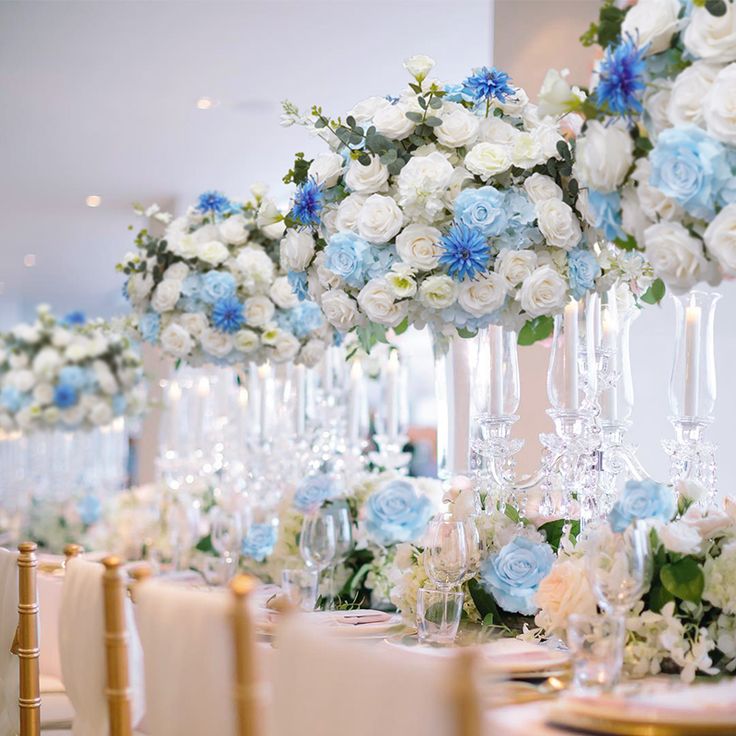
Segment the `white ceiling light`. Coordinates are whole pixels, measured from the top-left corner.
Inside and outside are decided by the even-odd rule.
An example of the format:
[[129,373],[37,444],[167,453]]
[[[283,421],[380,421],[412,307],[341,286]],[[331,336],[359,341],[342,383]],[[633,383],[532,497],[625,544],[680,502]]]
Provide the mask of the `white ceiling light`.
[[23,260],[24,266],[30,268],[36,265],[36,254],[26,254]]
[[218,101],[212,98],[208,97],[200,97],[196,102],[196,107],[201,110],[210,110],[218,105]]
[[88,195],[85,200],[86,205],[93,208],[98,207],[102,202],[101,196],[97,195]]

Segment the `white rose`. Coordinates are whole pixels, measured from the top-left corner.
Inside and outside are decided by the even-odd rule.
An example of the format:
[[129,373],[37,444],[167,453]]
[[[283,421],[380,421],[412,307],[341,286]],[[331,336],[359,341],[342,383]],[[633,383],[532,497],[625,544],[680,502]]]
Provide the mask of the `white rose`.
[[387,107],[391,104],[385,97],[374,96],[366,99],[357,104],[349,113],[359,124],[371,121],[378,111]]
[[656,525],[657,534],[665,547],[668,551],[682,554],[697,554],[700,550],[702,539],[696,527],[679,520],[666,523],[661,523]]
[[244,329],[235,333],[233,337],[234,348],[243,353],[250,353],[256,350],[260,344],[260,340],[258,334],[252,330]]
[[12,329],[12,333],[15,338],[25,343],[34,344],[40,339],[40,333],[39,328],[35,325],[21,324]]
[[317,275],[320,284],[325,288],[339,288],[342,284],[340,277],[335,274],[325,266],[325,256],[324,251],[320,251],[315,257],[313,265]]
[[367,165],[363,165],[357,160],[351,161],[345,179],[345,183],[348,189],[354,192],[369,194],[386,190],[389,176],[388,169],[380,160],[377,156],[371,154],[371,162]]
[[652,223],[643,210],[635,187],[627,186],[622,190],[621,199],[621,218],[623,230],[633,236],[637,242],[642,242],[644,230]]
[[511,150],[508,145],[485,142],[481,142],[474,146],[465,157],[464,164],[469,171],[481,177],[484,182],[493,176],[509,169],[512,164]]
[[708,265],[703,253],[703,243],[692,235],[678,222],[664,222],[649,226],[644,232],[644,245],[647,256],[656,274],[675,290],[686,291],[707,275]]
[[33,398],[35,402],[42,406],[53,402],[54,396],[54,389],[52,385],[48,383],[38,383],[33,390]]
[[51,347],[43,347],[33,359],[32,367],[37,376],[48,379],[52,377],[56,370],[61,366],[62,360],[61,356],[57,350]]
[[409,217],[417,217],[431,221],[444,212],[445,206],[443,196],[452,179],[454,172],[453,166],[444,155],[437,151],[433,151],[425,155],[414,155],[402,169],[397,179],[398,201],[401,206]]
[[668,49],[673,36],[677,29],[679,12],[681,7],[679,0],[641,0],[630,8],[625,16],[621,26],[622,36],[630,35],[640,47],[648,45],[647,54],[656,54]]
[[736,204],[730,204],[721,210],[708,226],[704,234],[704,242],[709,253],[716,258],[725,273],[730,276],[736,276]]
[[85,411],[84,407],[79,404],[78,405],[62,410],[61,413],[61,421],[68,426],[74,427],[79,425],[84,418]]
[[537,213],[539,229],[549,244],[567,250],[571,250],[579,243],[582,236],[580,224],[571,207],[561,200],[555,198],[542,201],[535,205]]
[[272,301],[267,296],[255,296],[247,299],[244,306],[244,316],[247,324],[254,327],[263,327],[271,321],[274,315],[275,307]]
[[224,357],[232,351],[233,347],[233,339],[228,335],[211,328],[208,328],[201,333],[200,340],[201,345],[204,351],[213,356],[220,358]]
[[280,330],[271,346],[273,351],[271,357],[274,362],[285,362],[293,360],[299,351],[300,346],[300,342],[295,336],[288,332]]
[[633,142],[627,128],[622,122],[606,125],[598,121],[590,121],[586,130],[582,137],[578,139],[574,169],[574,173],[583,186],[588,186],[601,192],[612,192],[620,186],[633,161]]
[[672,86],[667,112],[672,125],[703,125],[704,98],[712,86],[719,71],[719,67],[705,62],[695,62],[678,75]]
[[25,431],[33,427],[34,419],[37,415],[31,406],[27,406],[15,414],[15,421],[20,429]]
[[92,365],[96,381],[103,393],[113,395],[118,392],[119,388],[118,383],[107,364],[103,361],[99,360],[95,360]]
[[551,265],[544,265],[536,269],[524,281],[519,292],[519,299],[523,310],[532,318],[559,312],[564,306],[567,300],[567,282]]
[[377,111],[373,118],[373,123],[378,133],[391,140],[400,140],[408,136],[414,129],[415,123],[405,116],[408,110],[405,104],[397,103],[388,106]]
[[507,281],[509,287],[515,287],[528,278],[537,266],[537,256],[535,252],[530,250],[524,250],[502,249],[495,259],[494,270]]
[[515,127],[499,118],[493,116],[486,118],[482,118],[480,123],[479,140],[482,142],[511,146],[519,132]]
[[345,160],[340,154],[332,152],[325,152],[315,157],[308,169],[308,176],[314,179],[318,185],[328,188],[332,187],[336,185],[344,168]]
[[540,582],[534,599],[540,610],[535,617],[535,624],[548,632],[563,636],[566,631],[569,617],[572,613],[591,616],[596,614],[597,608],[596,598],[591,588],[586,570],[586,560],[582,557],[559,558],[554,564],[549,574]]
[[112,409],[107,400],[99,399],[89,406],[87,413],[88,420],[93,424],[97,426],[103,426],[108,424],[112,421],[114,417]]
[[82,336],[76,335],[71,342],[65,349],[64,354],[66,359],[71,362],[79,362],[90,356],[90,349],[89,340]]
[[[561,157],[557,147],[558,143],[565,140],[560,128],[556,123],[553,123],[547,120],[538,124],[530,131],[534,142],[539,149],[539,156],[534,163],[534,165],[545,162],[550,158],[560,159]],[[530,162],[529,166],[533,166]]]
[[399,256],[403,262],[418,270],[429,271],[437,267],[441,253],[439,245],[442,235],[438,229],[427,225],[417,224],[412,224],[403,229],[396,239],[396,248]]
[[290,309],[298,306],[299,300],[286,276],[281,276],[276,279],[271,287],[269,294],[272,301],[281,309]]
[[419,82],[423,81],[434,66],[435,62],[430,56],[419,54],[407,58],[404,62],[405,69]]
[[397,299],[411,298],[417,293],[417,284],[413,276],[411,268],[405,264],[395,264],[392,269],[385,277]]
[[456,301],[458,289],[456,283],[447,275],[440,274],[425,278],[420,285],[418,292],[418,298],[420,303],[427,307],[438,310],[446,308],[450,306]]
[[202,313],[197,312],[197,313],[192,312],[190,313],[183,313],[178,318],[179,322],[183,328],[195,338],[199,338],[208,325],[207,317]]
[[371,279],[361,290],[358,296],[358,303],[365,314],[371,321],[391,327],[397,326],[406,316],[408,309],[408,301],[396,303],[392,289],[385,279]]
[[726,5],[726,13],[721,16],[714,16],[704,7],[692,7],[689,21],[682,36],[685,47],[694,57],[713,62],[725,63],[736,60],[736,11],[733,3],[729,1]]
[[444,106],[442,117],[442,124],[434,129],[439,143],[450,148],[457,148],[467,146],[475,142],[479,134],[480,122],[478,116],[458,104],[450,103]]
[[43,422],[48,425],[54,425],[60,420],[61,414],[60,410],[55,406],[49,406],[43,409],[41,417]]
[[174,310],[181,293],[181,282],[173,279],[166,279],[159,283],[154,292],[151,302],[152,308],[159,313]]
[[317,339],[310,339],[301,349],[298,356],[298,362],[308,367],[315,367],[322,359],[325,353],[326,344],[321,340]]
[[224,244],[216,240],[210,240],[200,245],[197,251],[197,258],[211,265],[216,266],[224,262],[229,257],[229,250]]
[[524,181],[524,188],[531,201],[536,204],[547,199],[557,199],[562,200],[563,194],[561,189],[553,179],[546,175],[538,173],[534,173]]
[[66,329],[58,326],[54,328],[52,335],[52,344],[58,348],[63,348],[67,346],[72,339],[72,333]]
[[168,280],[183,281],[188,276],[190,269],[184,262],[176,262],[171,265],[164,271],[163,280]]
[[160,340],[162,346],[165,351],[174,356],[180,358],[186,357],[191,351],[193,346],[192,338],[187,330],[179,324],[171,323],[161,332]]
[[718,73],[713,84],[704,101],[704,116],[707,129],[710,134],[717,139],[732,146],[736,146],[736,64],[730,64]]
[[637,184],[637,195],[643,212],[650,220],[655,221],[659,219],[670,220],[679,216],[680,209],[675,201],[667,197],[658,189],[649,185],[651,166],[648,158],[644,157],[638,159],[631,177]]
[[642,104],[645,112],[649,119],[649,127],[657,134],[670,127],[671,123],[668,112],[669,103],[672,90],[672,82],[668,80],[653,80],[647,87],[644,93]]
[[134,307],[141,305],[148,296],[154,284],[152,276],[147,272],[145,273],[135,273],[131,275],[126,284],[126,292],[129,300]]
[[237,256],[233,264],[234,275],[239,279],[245,291],[250,293],[267,291],[274,279],[274,264],[270,257],[260,248],[252,247],[245,247]]
[[474,316],[479,317],[489,314],[501,308],[505,301],[507,289],[507,282],[502,276],[494,271],[471,280],[464,281],[459,285],[457,300],[461,307]]
[[88,352],[93,357],[99,356],[105,353],[108,349],[108,343],[104,336],[100,333],[95,333],[90,340],[88,344]]
[[314,255],[315,249],[314,239],[309,232],[289,229],[286,233],[280,244],[280,260],[282,269],[288,271],[304,271],[311,261]]
[[259,207],[256,219],[256,225],[267,237],[274,240],[281,238],[285,230],[285,225],[283,221],[283,216],[274,202],[265,198]]
[[556,117],[562,116],[578,105],[581,95],[579,91],[571,87],[567,80],[569,70],[558,71],[554,69],[548,69],[538,95],[538,112],[541,117],[551,116]]
[[226,242],[235,245],[243,245],[248,239],[248,233],[244,216],[239,215],[233,215],[224,220],[219,226],[219,233]]
[[27,368],[30,363],[28,355],[24,353],[16,353],[10,355],[8,359],[12,369],[16,369]]
[[334,224],[335,230],[340,232],[351,231],[356,231],[357,218],[361,208],[366,199],[366,195],[353,193],[342,200],[338,206]]
[[357,324],[359,317],[357,306],[355,301],[343,289],[332,289],[323,293],[320,301],[321,307],[327,321],[337,329],[342,332],[347,332]]
[[359,235],[370,243],[383,244],[390,242],[401,229],[403,222],[403,213],[392,197],[374,194],[367,198],[358,215],[357,226]]
[[511,150],[511,154],[512,164],[520,168],[531,168],[542,162],[546,161],[549,157],[545,155],[538,137],[528,132],[520,132],[514,140]]

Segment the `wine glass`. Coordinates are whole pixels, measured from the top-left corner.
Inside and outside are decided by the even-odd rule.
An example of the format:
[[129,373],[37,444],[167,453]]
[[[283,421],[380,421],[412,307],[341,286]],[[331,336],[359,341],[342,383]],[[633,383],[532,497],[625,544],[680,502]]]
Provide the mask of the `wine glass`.
[[343,501],[332,504],[323,510],[323,514],[331,516],[334,520],[335,532],[335,555],[329,569],[329,585],[330,609],[334,609],[337,595],[335,588],[337,567],[347,559],[354,546],[352,530],[352,521],[349,508]]
[[463,582],[467,581],[476,576],[480,569],[481,560],[483,555],[483,545],[476,521],[476,516],[472,515],[463,520],[465,535],[468,561],[467,564],[467,570],[463,578]]
[[337,546],[336,542],[335,521],[334,517],[330,514],[323,513],[318,511],[304,516],[300,537],[299,546],[301,555],[307,567],[316,570],[319,577],[323,570],[330,566],[335,558]]
[[465,521],[455,519],[451,514],[442,514],[437,516],[431,521],[428,533],[428,542],[424,552],[424,561],[425,569],[429,577],[440,590],[447,592],[453,587],[463,582],[469,570],[468,532]]
[[606,522],[590,532],[590,548],[587,556],[587,570],[591,586],[601,608],[611,615],[624,615],[633,607],[647,589],[651,581],[652,563],[649,547],[649,531],[647,525],[642,523],[635,523],[622,532],[614,532]]
[[181,569],[190,549],[197,541],[200,518],[198,506],[188,497],[184,495],[169,506],[166,512],[166,526],[172,554],[172,567],[177,571]]
[[216,506],[209,513],[210,531],[210,538],[213,547],[223,560],[223,571],[224,583],[231,578],[238,561],[243,540],[243,532],[242,517],[240,513],[230,511]]

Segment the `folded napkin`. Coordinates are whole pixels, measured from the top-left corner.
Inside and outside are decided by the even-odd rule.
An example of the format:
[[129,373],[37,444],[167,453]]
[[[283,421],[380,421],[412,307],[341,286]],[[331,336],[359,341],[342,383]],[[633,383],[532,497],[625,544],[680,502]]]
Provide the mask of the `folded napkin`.
[[18,594],[17,553],[0,548],[0,736],[15,736],[19,728],[18,692],[19,666],[17,656],[10,653],[15,636],[18,620]]
[[[103,565],[75,557],[66,566],[59,619],[59,645],[63,680],[75,712],[72,736],[99,736],[109,732],[107,703],[105,694],[106,670],[104,623]],[[126,625],[129,635],[128,644],[129,675],[132,700],[132,719],[134,726],[141,719],[144,709],[142,650],[136,629],[131,602],[126,597],[125,606]]]

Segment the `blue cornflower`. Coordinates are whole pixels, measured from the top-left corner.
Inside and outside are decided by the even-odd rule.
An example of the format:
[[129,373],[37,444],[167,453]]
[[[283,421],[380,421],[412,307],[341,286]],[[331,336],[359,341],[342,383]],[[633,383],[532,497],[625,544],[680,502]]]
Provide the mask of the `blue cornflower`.
[[506,98],[515,94],[515,90],[509,85],[510,78],[508,74],[495,68],[482,67],[474,70],[473,74],[464,80],[463,84],[464,92],[473,98],[476,102],[487,101],[495,98],[501,103],[505,102]]
[[219,216],[233,210],[233,205],[225,195],[217,191],[212,190],[202,193],[198,199],[197,210],[202,213],[213,212]]
[[212,313],[212,322],[215,328],[221,332],[232,333],[237,331],[244,323],[243,304],[234,297],[226,297],[217,301],[214,305]]
[[61,324],[66,326],[83,325],[86,323],[86,317],[85,313],[80,310],[76,310],[65,315],[61,321]]
[[323,205],[323,194],[321,189],[314,178],[310,178],[298,188],[295,195],[291,214],[294,220],[304,227],[315,227],[319,225],[320,221],[320,215]]
[[490,255],[490,249],[485,238],[481,232],[460,223],[455,223],[440,241],[440,246],[444,251],[439,260],[440,264],[446,265],[450,276],[458,282],[486,271]]
[[54,403],[58,408],[63,409],[71,407],[77,404],[78,400],[78,392],[73,386],[66,384],[58,384],[54,390]]
[[306,271],[289,271],[287,274],[287,279],[295,295],[302,301],[308,297],[308,280]]
[[595,91],[597,104],[610,114],[623,117],[630,117],[635,113],[643,112],[641,97],[645,89],[644,76],[646,68],[644,57],[648,47],[638,48],[632,36],[628,36],[616,46],[608,49],[599,66],[599,81]]

